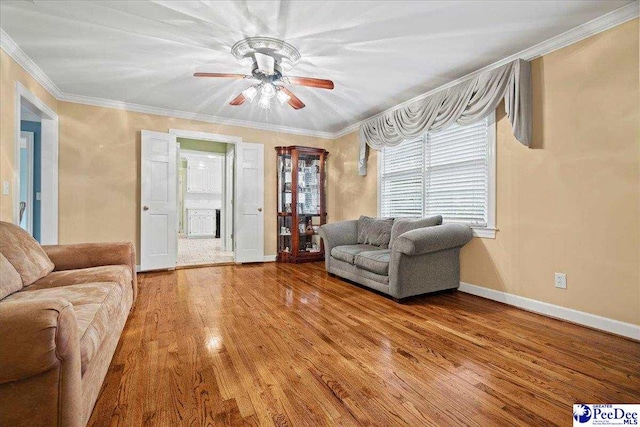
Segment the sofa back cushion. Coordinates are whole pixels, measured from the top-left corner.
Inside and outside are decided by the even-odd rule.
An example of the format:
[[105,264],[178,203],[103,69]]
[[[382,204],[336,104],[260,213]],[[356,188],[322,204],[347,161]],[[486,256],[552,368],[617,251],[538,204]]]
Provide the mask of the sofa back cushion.
[[393,218],[373,218],[365,216],[361,216],[358,221],[358,244],[366,244],[379,247],[384,249],[388,248],[391,236],[391,230],[394,222]]
[[423,218],[396,218],[391,229],[391,233],[389,247],[392,248],[397,238],[404,233],[415,229],[432,226],[441,225],[443,220],[441,215],[439,215]]
[[0,253],[0,300],[4,299],[7,296],[22,289],[22,279],[11,263]]
[[54,265],[38,242],[24,230],[16,225],[5,222],[0,222],[0,253],[11,263],[22,279],[22,286],[28,286],[37,280],[49,274],[54,269]]

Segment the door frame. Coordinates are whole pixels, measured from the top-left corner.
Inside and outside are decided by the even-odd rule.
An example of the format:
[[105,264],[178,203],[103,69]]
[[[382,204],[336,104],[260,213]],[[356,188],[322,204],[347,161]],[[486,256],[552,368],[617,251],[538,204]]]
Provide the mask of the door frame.
[[14,176],[12,201],[13,205],[13,222],[18,225],[19,217],[20,162],[21,112],[21,105],[25,102],[38,111],[41,118],[41,142],[40,146],[41,162],[40,239],[40,243],[44,245],[58,244],[58,155],[59,151],[58,142],[59,133],[58,122],[58,115],[40,99],[19,82],[16,82],[15,98],[14,151]]
[[[178,138],[185,138],[208,141],[225,143],[234,145],[234,152],[237,152],[239,146],[243,141],[241,137],[228,135],[186,130],[182,129],[175,129],[171,128],[168,133],[174,135]],[[225,239],[225,235],[228,233],[226,221],[227,216],[225,212],[224,218],[221,217],[221,246]],[[226,182],[223,186],[223,197],[222,206],[226,208],[226,201],[228,198]],[[236,184],[236,167],[233,171],[234,179],[234,187]],[[232,232],[235,237],[235,219],[232,225]],[[223,155],[225,160],[223,163],[225,166],[225,173],[226,171],[226,153]],[[231,248],[234,253],[234,260],[235,262],[236,256],[235,247]],[[235,208],[233,213],[235,217]],[[228,246],[225,250],[229,250]]]
[[[27,226],[27,231],[33,236],[33,202],[35,198],[34,191],[34,132],[22,131],[21,134],[21,140],[26,140],[26,147],[22,147],[22,143],[20,148],[26,148],[27,152],[27,162],[29,166],[27,177],[27,219],[28,217]],[[18,222],[20,222],[19,214],[18,216]],[[21,171],[21,164],[19,169]]]
[[222,244],[223,250],[228,251],[230,248],[233,249],[233,241],[232,237],[234,220],[233,215],[233,199],[235,184],[235,171],[236,167],[235,162],[235,154],[237,146],[233,145],[228,146],[225,155],[225,165],[224,200],[225,216],[224,223],[225,227],[221,231],[221,235],[223,239]]

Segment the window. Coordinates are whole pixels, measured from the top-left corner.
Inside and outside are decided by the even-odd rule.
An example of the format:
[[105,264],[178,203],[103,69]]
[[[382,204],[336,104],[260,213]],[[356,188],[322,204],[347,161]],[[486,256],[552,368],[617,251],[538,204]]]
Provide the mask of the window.
[[454,126],[439,132],[430,132],[416,140],[406,141],[398,146],[384,148],[380,157],[380,187],[379,214],[385,217],[406,217],[442,215],[445,223],[456,222],[466,223],[474,228],[474,233],[481,237],[495,237],[495,205],[494,201],[495,185],[495,133],[494,114],[483,120],[468,126]]

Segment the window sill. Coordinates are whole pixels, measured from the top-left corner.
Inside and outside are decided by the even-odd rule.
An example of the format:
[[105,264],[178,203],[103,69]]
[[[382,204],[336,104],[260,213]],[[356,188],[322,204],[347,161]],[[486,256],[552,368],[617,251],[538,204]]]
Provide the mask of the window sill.
[[472,228],[474,238],[475,237],[493,239],[495,239],[497,230],[492,228]]

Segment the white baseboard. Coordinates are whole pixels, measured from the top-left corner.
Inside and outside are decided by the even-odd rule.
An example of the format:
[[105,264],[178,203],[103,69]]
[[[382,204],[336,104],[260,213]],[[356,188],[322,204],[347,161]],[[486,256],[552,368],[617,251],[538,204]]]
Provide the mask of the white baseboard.
[[619,335],[640,341],[640,326],[615,320],[592,314],[536,300],[515,295],[470,284],[464,282],[460,282],[459,290],[463,292],[489,299],[547,316],[563,320]]

